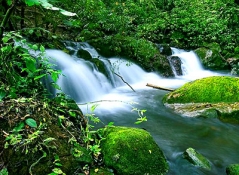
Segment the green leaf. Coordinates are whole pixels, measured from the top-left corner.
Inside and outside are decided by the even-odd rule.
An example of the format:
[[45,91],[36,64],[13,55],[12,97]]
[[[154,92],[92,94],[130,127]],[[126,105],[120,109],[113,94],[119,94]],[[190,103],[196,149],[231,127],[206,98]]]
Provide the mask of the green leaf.
[[27,125],[29,125],[31,127],[36,128],[37,126],[37,124],[35,120],[31,118],[27,118],[29,119],[25,119],[27,120],[25,121]]
[[59,174],[63,174],[63,171],[62,170],[58,168],[54,168],[52,171],[55,173]]
[[7,0],[7,4],[10,6],[12,4],[12,0]]
[[51,74],[52,79],[55,83],[56,82],[59,76],[59,72],[57,72],[53,71]]
[[26,57],[25,63],[26,61],[26,66],[29,71],[34,72],[36,71],[36,67],[35,64],[36,60],[30,57],[28,57],[27,59]]
[[63,165],[60,163],[55,163],[55,165],[60,167],[61,166]]
[[25,0],[25,2],[28,6],[39,5],[40,3],[40,1],[36,0]]
[[4,90],[0,89],[0,101],[2,101],[2,99],[6,96],[6,92]]
[[70,116],[75,117],[76,117],[76,113],[71,111],[69,111]]
[[32,45],[31,49],[32,48],[34,50],[38,50],[38,47],[36,44]]
[[10,37],[6,36],[4,37],[3,37],[2,41],[4,42],[2,43],[7,43],[9,41]]
[[45,52],[45,50],[44,46],[41,45],[40,47],[40,51],[43,52]]
[[34,80],[40,79],[41,78],[45,76],[47,74],[42,74],[40,75],[35,77]]
[[110,127],[114,125],[114,122],[109,122],[107,126],[109,126]]
[[0,175],[8,175],[8,170],[5,168],[4,168],[0,171]]
[[20,122],[17,126],[13,128],[13,132],[18,132],[22,130],[22,127],[23,129],[25,125],[24,122]]
[[90,110],[92,111],[90,112],[94,112],[94,111],[96,108],[97,106],[98,108],[99,104],[96,104],[92,106]]

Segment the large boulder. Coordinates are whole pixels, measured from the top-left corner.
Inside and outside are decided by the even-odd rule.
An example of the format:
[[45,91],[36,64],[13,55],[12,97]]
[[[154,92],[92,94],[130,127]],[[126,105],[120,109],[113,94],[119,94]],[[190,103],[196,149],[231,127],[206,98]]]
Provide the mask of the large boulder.
[[114,169],[117,174],[129,175],[152,174],[157,175],[161,174],[165,174],[168,170],[168,165],[162,151],[161,150],[148,132],[142,129],[122,127],[109,127],[102,129],[102,134],[105,139],[101,143],[103,158],[104,163],[110,168]]
[[221,50],[220,46],[216,43],[211,43],[209,44],[208,44],[204,47],[199,48],[195,50],[196,55],[197,54],[201,61],[204,66],[205,67],[209,69],[220,70],[224,69],[228,69],[229,67],[228,63],[224,59],[221,54]]
[[239,88],[239,78],[222,76],[216,76],[214,77],[209,77],[201,79],[196,80],[192,82],[187,83],[180,88],[172,92],[165,95],[163,99],[165,106],[172,108],[176,112],[184,116],[191,117],[200,117],[213,118],[217,117],[221,120],[225,122],[235,123],[239,123],[239,102],[238,104],[239,98],[238,94]]
[[168,94],[164,97],[164,102],[167,103],[202,103],[207,102],[211,103],[224,102],[238,102],[239,100],[238,92],[239,90],[239,78],[224,76],[212,76],[214,77],[209,77],[200,79],[187,83],[180,88]]

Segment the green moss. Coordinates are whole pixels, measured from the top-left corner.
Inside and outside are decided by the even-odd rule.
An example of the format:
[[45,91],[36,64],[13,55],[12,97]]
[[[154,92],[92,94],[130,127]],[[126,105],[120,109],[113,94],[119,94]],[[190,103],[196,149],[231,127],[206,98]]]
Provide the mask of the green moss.
[[164,103],[200,103],[207,102],[211,103],[224,102],[235,102],[239,101],[239,95],[238,97],[239,87],[239,80],[238,78],[222,76],[217,76],[213,77],[209,77],[193,81],[194,82],[186,83],[185,85],[178,89],[166,95],[163,99]]
[[102,151],[104,162],[107,166],[116,170],[117,174],[131,175],[136,174],[165,174],[168,169],[168,165],[162,152],[151,136],[148,132],[142,129],[131,128],[121,127],[111,127],[104,130],[104,134],[103,134],[106,139],[102,142]]
[[239,164],[233,164],[229,166],[226,168],[226,171],[227,175],[239,175]]
[[157,71],[162,74],[162,75],[167,77],[169,76],[173,76],[173,73],[170,66],[169,62],[166,57],[166,56],[161,55],[159,50],[157,46],[153,43],[147,40],[143,39],[138,39],[133,37],[118,35],[113,35],[115,36],[103,38],[105,39],[103,40],[99,40],[91,41],[90,44],[97,49],[98,52],[102,55],[107,57],[116,56],[120,56],[131,59],[132,60],[144,68],[145,70],[150,71]]

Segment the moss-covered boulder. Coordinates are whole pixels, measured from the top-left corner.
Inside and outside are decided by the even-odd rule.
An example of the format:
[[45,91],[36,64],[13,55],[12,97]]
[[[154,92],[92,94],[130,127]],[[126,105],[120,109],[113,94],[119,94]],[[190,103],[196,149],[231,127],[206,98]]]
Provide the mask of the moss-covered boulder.
[[173,77],[174,75],[171,69],[170,64],[167,58],[167,56],[160,54],[159,48],[153,43],[144,39],[137,39],[133,37],[119,35],[115,35],[115,36],[102,39],[98,40],[91,40],[90,43],[100,54],[101,55],[108,57],[115,56],[121,56],[132,60],[141,66],[147,71],[155,71],[159,72],[162,76],[169,77]]
[[92,58],[91,54],[87,51],[83,49],[79,49],[77,52],[77,56],[80,58],[82,58],[86,60],[91,60]]
[[231,164],[233,165],[229,165],[226,169],[226,171],[227,175],[239,175],[239,164]]
[[103,158],[104,163],[110,168],[114,169],[117,174],[130,175],[138,175],[145,174],[154,175],[165,174],[168,170],[168,165],[162,151],[160,149],[150,134],[146,131],[142,129],[122,127],[108,127],[103,129],[102,130],[102,134],[105,139],[101,143]]
[[199,48],[195,50],[195,52],[198,56],[202,62],[203,65],[207,68],[216,70],[220,70],[224,69],[229,68],[229,66],[227,62],[225,61],[220,52],[221,52],[221,50],[220,46],[216,43],[209,43],[211,44],[206,44],[205,47]]
[[194,82],[187,83],[180,88],[172,92],[165,95],[163,99],[164,105],[172,109],[176,112],[184,116],[191,117],[219,118],[223,122],[235,123],[239,123],[239,102],[238,104],[239,98],[238,94],[239,88],[239,78],[222,76],[216,77],[210,77],[197,80],[193,81]]
[[200,103],[207,102],[211,103],[224,102],[238,102],[239,100],[239,94],[238,96],[239,88],[239,78],[223,76],[215,76],[213,77],[209,77],[196,80],[192,82],[187,83],[178,89],[168,94],[164,97],[164,102],[167,103]]
[[211,168],[210,162],[201,154],[196,151],[196,150],[192,148],[189,148],[184,152],[183,157],[193,164],[193,165],[197,166],[210,170]]

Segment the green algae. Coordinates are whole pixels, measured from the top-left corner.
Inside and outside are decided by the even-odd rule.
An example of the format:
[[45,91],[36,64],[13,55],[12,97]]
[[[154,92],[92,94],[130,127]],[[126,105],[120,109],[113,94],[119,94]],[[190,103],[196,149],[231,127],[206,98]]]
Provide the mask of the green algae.
[[224,102],[237,102],[239,101],[239,97],[238,93],[239,89],[239,79],[234,77],[220,76],[214,76],[196,80],[192,82],[187,83],[180,88],[166,95],[163,99],[164,103],[170,103],[168,104],[177,103],[202,103],[207,102],[211,103]]
[[162,152],[150,134],[146,131],[142,129],[122,127],[109,127],[104,129],[102,134],[106,139],[102,141],[101,145],[102,149],[103,159],[104,163],[110,168],[116,170],[117,174],[131,175],[136,174],[150,174],[154,175],[165,174],[168,170],[168,165],[164,156]]

